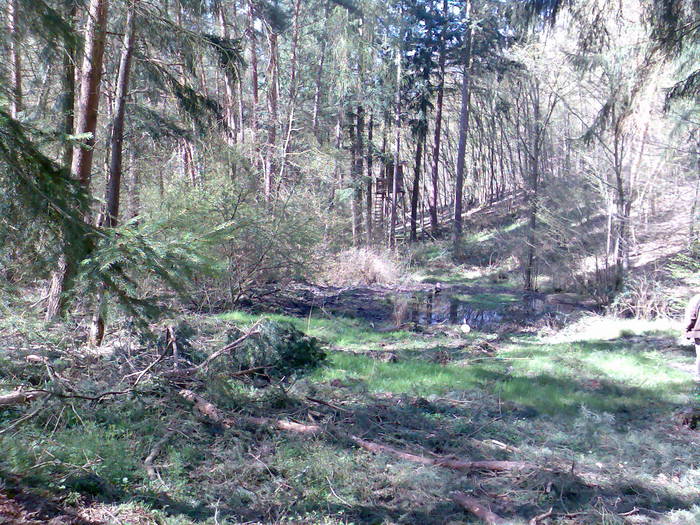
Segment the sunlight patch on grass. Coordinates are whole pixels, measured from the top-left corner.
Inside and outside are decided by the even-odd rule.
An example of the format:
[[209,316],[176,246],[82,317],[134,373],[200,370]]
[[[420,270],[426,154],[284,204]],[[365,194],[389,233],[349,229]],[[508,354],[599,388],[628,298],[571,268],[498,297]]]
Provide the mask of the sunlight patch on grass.
[[618,318],[612,317],[591,315],[583,318],[578,321],[548,340],[550,342],[562,342],[608,340],[617,339],[625,336],[642,335],[669,335],[676,338],[680,333],[680,322],[669,319],[661,319],[651,320]]

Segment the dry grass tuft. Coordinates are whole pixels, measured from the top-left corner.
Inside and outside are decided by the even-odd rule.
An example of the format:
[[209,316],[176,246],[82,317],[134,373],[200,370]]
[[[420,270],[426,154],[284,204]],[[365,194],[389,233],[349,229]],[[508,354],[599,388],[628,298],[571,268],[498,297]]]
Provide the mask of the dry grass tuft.
[[393,254],[387,250],[364,248],[354,248],[342,252],[335,256],[324,268],[323,277],[327,282],[346,286],[353,285],[396,284],[406,279],[405,265]]

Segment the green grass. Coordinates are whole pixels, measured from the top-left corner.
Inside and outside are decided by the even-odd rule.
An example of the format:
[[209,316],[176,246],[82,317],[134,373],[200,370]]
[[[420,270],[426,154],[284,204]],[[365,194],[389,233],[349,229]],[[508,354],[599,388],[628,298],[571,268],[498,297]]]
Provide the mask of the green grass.
[[[691,525],[700,517],[700,456],[688,445],[688,435],[674,431],[673,412],[688,403],[693,388],[690,375],[677,367],[690,365],[693,353],[674,344],[675,325],[590,317],[552,337],[512,334],[508,340],[475,331],[466,336],[449,327],[435,327],[425,332],[382,332],[368,322],[356,319],[265,315],[273,320],[289,322],[332,346],[327,365],[278,388],[217,377],[209,385],[191,385],[233,418],[246,414],[321,424],[325,431],[314,438],[254,425],[238,424],[229,429],[212,428],[172,391],[146,382],[140,395],[111,399],[97,405],[76,401],[50,409],[17,429],[18,435],[0,436],[0,473],[16,473],[72,503],[101,488],[88,472],[107,482],[113,491],[110,513],[121,516],[147,514],[156,522],[177,525],[254,522],[339,524],[476,523],[444,496],[453,491],[475,491],[516,525],[553,507],[556,513],[581,512],[580,524],[624,523],[619,514],[635,507],[653,509],[661,523]],[[419,454],[451,455],[465,459],[516,459],[545,467],[525,476],[467,475],[360,450],[349,438],[352,434]],[[188,318],[200,338],[193,340],[200,352],[221,348],[232,325],[248,326],[262,316],[240,312]],[[169,426],[176,429],[155,462],[163,483],[148,479],[141,462]],[[509,303],[511,294],[473,294],[462,299],[496,306]],[[496,354],[485,354],[478,349],[485,340],[499,347]],[[18,409],[1,413],[0,425],[21,415]],[[383,362],[376,357],[391,351],[399,361]],[[332,403],[336,409],[309,402],[307,396]],[[508,451],[488,444],[489,439],[514,447]],[[487,494],[506,494],[503,499],[490,500]],[[434,362],[439,355],[446,356],[445,365]]]
[[488,310],[494,310],[501,309],[509,304],[522,302],[522,299],[520,295],[505,293],[475,293],[471,294],[456,294],[451,297],[457,300],[472,305],[476,308]]

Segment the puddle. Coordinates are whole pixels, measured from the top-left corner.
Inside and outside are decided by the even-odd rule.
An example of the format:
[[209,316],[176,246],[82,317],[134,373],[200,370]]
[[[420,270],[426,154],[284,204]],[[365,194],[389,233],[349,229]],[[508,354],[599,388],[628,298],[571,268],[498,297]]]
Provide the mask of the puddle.
[[528,318],[536,318],[545,313],[547,309],[545,301],[538,297],[526,297],[522,299],[504,302],[496,308],[489,308],[477,302],[460,299],[459,295],[427,293],[400,294],[393,298],[393,320],[396,326],[409,322],[424,326],[440,324],[466,324],[475,329],[489,328],[509,320]]
[[446,294],[425,293],[399,296],[394,299],[393,321],[398,325],[408,321],[420,325],[451,324],[467,324],[474,328],[481,328],[501,322],[505,316],[500,310],[477,309],[474,305]]

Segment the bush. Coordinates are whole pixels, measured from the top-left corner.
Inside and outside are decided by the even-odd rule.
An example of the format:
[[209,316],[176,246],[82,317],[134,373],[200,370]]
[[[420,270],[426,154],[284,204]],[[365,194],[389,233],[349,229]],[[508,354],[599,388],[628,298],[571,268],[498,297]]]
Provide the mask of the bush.
[[[319,340],[304,333],[297,329],[290,323],[264,320],[259,327],[260,335],[250,339],[232,356],[233,366],[241,370],[257,368],[265,368],[266,375],[272,377],[287,377],[305,372],[322,364],[326,359],[326,354],[321,347]],[[241,336],[242,332],[235,330],[229,333],[230,342]]]
[[364,248],[353,248],[340,253],[324,268],[322,277],[326,282],[348,286],[355,285],[390,284],[394,284],[401,280],[405,274],[403,265],[391,252],[376,249]]
[[609,308],[610,313],[622,317],[630,317],[638,319],[651,319],[663,317],[669,318],[676,317],[682,308],[674,297],[670,296],[662,278],[658,275],[642,275],[628,278],[621,291],[615,297]]

